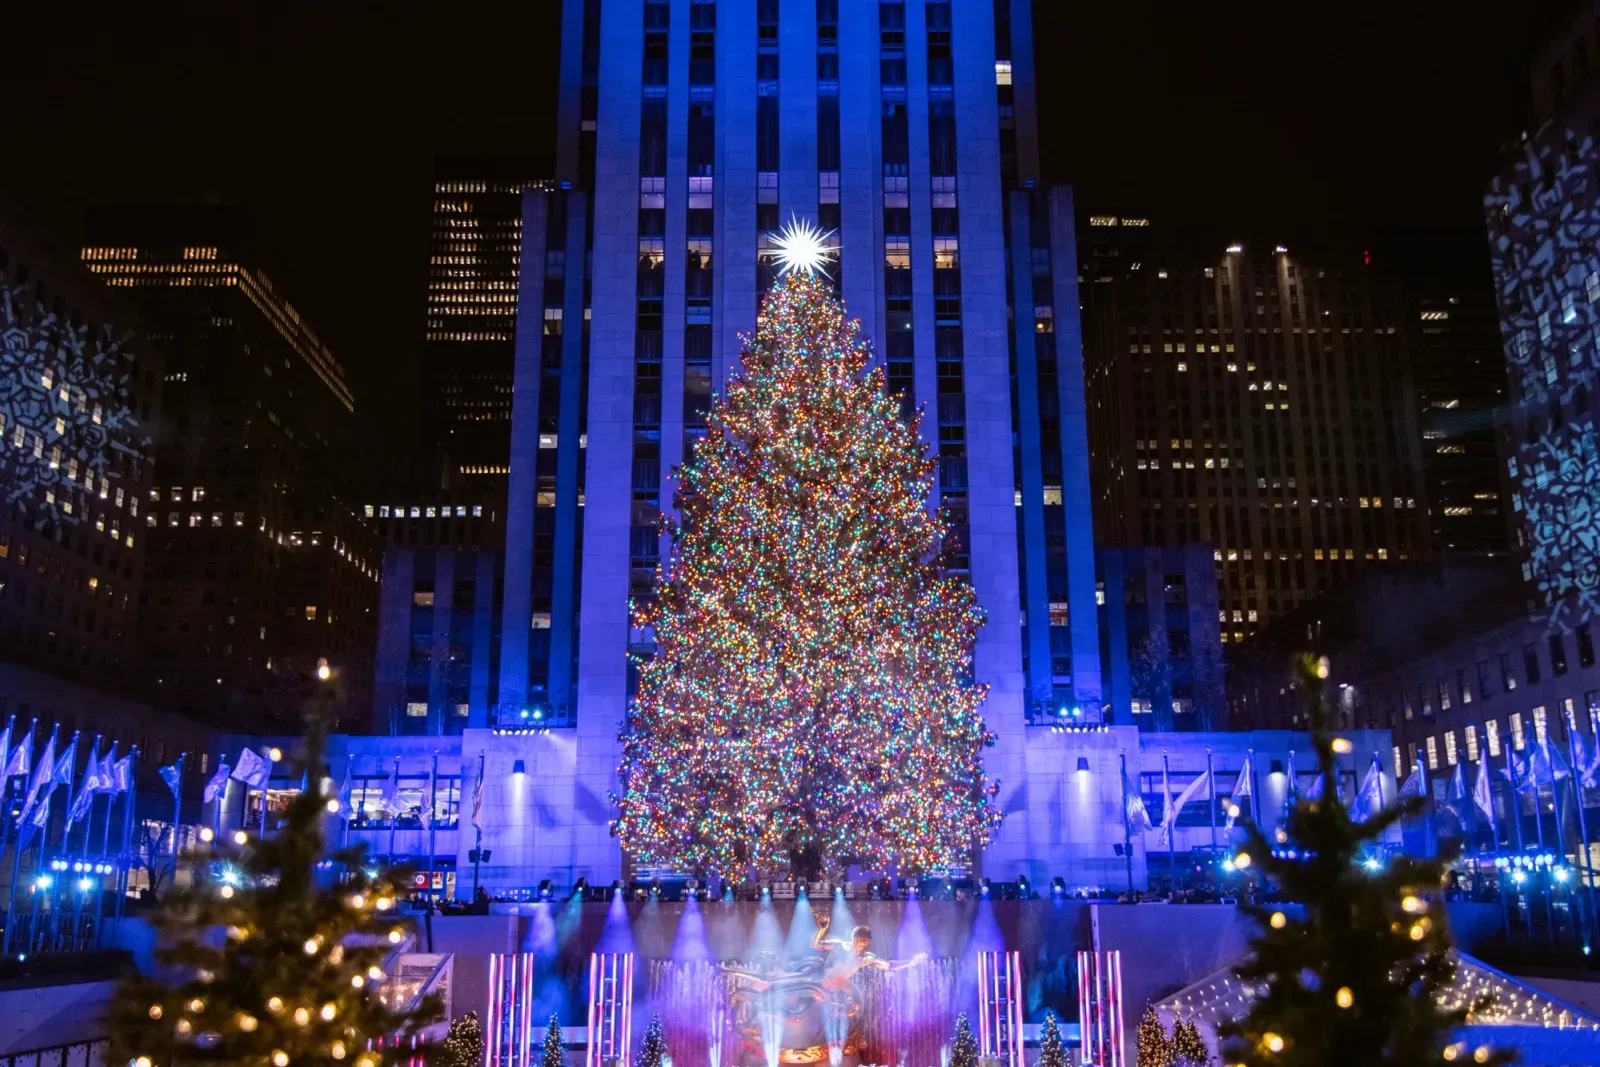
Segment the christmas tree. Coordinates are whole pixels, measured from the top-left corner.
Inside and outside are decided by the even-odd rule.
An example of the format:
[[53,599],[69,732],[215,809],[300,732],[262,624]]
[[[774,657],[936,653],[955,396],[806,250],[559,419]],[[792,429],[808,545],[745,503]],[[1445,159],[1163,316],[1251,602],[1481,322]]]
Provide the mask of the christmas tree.
[[1196,1024],[1191,1019],[1183,1019],[1175,1022],[1171,1040],[1173,1063],[1178,1067],[1206,1067],[1210,1059],[1210,1054]]
[[641,861],[726,872],[782,870],[797,847],[882,870],[892,860],[907,872],[960,861],[986,840],[996,820],[984,783],[982,748],[992,740],[978,712],[987,689],[970,681],[973,645],[983,617],[968,583],[946,572],[940,551],[947,524],[927,506],[935,463],[884,389],[881,370],[867,371],[870,350],[823,280],[799,271],[779,279],[742,354],[744,369],[709,413],[709,430],[681,472],[673,555],[662,573],[658,603],[636,605],[635,626],[651,628],[658,654],[643,663],[620,773],[625,788],[616,832]]
[[1069,1067],[1069,1063],[1060,1033],[1056,1017],[1053,1012],[1048,1012],[1040,1034],[1040,1054],[1037,1067]]
[[1147,1006],[1136,1029],[1136,1067],[1173,1067],[1175,1050],[1152,1004]]
[[[1454,975],[1444,904],[1437,899],[1446,860],[1381,855],[1381,844],[1387,831],[1403,818],[1419,813],[1426,802],[1420,797],[1403,797],[1359,823],[1327,788],[1321,798],[1301,798],[1273,839],[1294,846],[1275,856],[1261,828],[1252,823],[1234,864],[1255,867],[1288,898],[1304,905],[1303,918],[1256,905],[1245,908],[1261,924],[1248,961],[1236,972],[1245,983],[1262,990],[1245,1017],[1220,1027],[1226,1062],[1259,1067],[1345,1067],[1350,1064],[1404,1067],[1456,1059],[1466,1050],[1475,1063],[1506,1062],[1500,1052],[1452,1047],[1448,1034],[1486,1003],[1447,1009],[1439,1004]],[[1326,728],[1322,681],[1328,674],[1327,662],[1304,659],[1299,668],[1310,718],[1312,743],[1324,782],[1336,781],[1335,739]]]
[[438,997],[427,997],[415,1010],[387,1005],[383,997],[384,960],[407,937],[402,926],[381,914],[392,907],[399,887],[394,875],[369,876],[363,869],[360,849],[335,854],[335,868],[347,872],[341,885],[318,886],[319,864],[324,858],[322,819],[338,806],[324,773],[322,715],[312,713],[301,759],[316,787],[295,796],[270,837],[249,837],[243,832],[204,858],[214,874],[187,890],[170,893],[149,920],[158,934],[157,972],[124,978],[108,1011],[108,1062],[146,1067],[208,1064],[271,1067],[374,1067],[408,1060],[410,1038],[441,1015]]
[[636,1067],[662,1067],[667,1055],[663,1029],[659,1014],[654,1014],[647,1028]]
[[556,1015],[552,1014],[549,1020],[543,1048],[541,1067],[563,1067],[564,1058],[561,1030]]
[[978,1049],[965,1011],[958,1015],[955,1035],[953,1040],[947,1067],[977,1067],[978,1059]]
[[442,1067],[482,1067],[483,1055],[483,1042],[481,1028],[476,1012],[470,1012],[451,1023],[443,1048]]

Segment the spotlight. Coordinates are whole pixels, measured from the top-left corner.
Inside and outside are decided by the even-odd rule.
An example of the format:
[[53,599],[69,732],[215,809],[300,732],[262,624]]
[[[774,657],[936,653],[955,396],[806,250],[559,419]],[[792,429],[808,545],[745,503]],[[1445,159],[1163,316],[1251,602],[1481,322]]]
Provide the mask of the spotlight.
[[80,892],[88,892],[93,883],[91,879],[87,877],[81,877],[77,883],[77,887]]
[[731,903],[735,901],[734,893],[732,884],[724,885],[722,899],[724,902]]
[[588,887],[587,877],[580,877],[574,886],[571,894],[568,899],[581,901],[585,898]]
[[1555,879],[1558,883],[1564,884],[1569,880],[1570,872],[1564,868],[1554,868],[1553,875]]
[[1031,899],[1031,887],[1028,878],[1024,875],[1019,875],[1017,882],[1018,891],[1021,899]]
[[808,898],[808,890],[805,882],[800,882],[797,887],[797,899],[804,900]]
[[519,714],[519,718],[526,720],[530,717],[530,713],[529,709],[523,708]]
[[1060,876],[1054,876],[1051,881],[1052,895],[1058,897],[1063,896],[1065,892],[1065,886],[1064,879]]
[[540,901],[548,901],[553,899],[553,885],[549,879],[544,879],[539,882],[538,891]]
[[526,771],[525,765],[525,761],[521,759],[516,759],[513,765],[513,776],[519,777],[525,775]]
[[1081,756],[1077,758],[1076,771],[1081,774],[1088,774],[1090,771],[1090,765],[1087,757]]
[[53,883],[53,878],[47,874],[41,874],[36,879],[34,884],[36,889],[43,890],[48,890]]
[[1383,864],[1381,860],[1375,856],[1369,856],[1363,862],[1363,867],[1370,872],[1377,872],[1382,870]]
[[612,898],[616,899],[622,896],[623,892],[623,886],[620,880],[614,880],[611,884]]
[[544,716],[544,712],[542,707],[534,707],[532,710],[532,717],[535,721],[542,720]]
[[989,897],[991,886],[990,879],[986,877],[982,879],[980,886],[980,895],[984,897]]
[[876,881],[870,882],[869,891],[869,898],[872,900],[876,900],[880,899],[880,889],[879,885]]

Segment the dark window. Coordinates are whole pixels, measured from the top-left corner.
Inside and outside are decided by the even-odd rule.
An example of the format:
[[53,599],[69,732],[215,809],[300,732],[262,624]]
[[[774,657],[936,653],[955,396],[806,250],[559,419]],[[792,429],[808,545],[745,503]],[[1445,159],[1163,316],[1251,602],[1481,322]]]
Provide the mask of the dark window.
[[1502,689],[1508,692],[1515,690],[1517,683],[1512,662],[1512,657],[1510,653],[1499,653],[1499,661]]
[[1537,684],[1541,678],[1541,671],[1536,644],[1527,644],[1522,647],[1526,682],[1530,684]]
[[1491,696],[1493,692],[1488,660],[1482,660],[1477,662],[1476,666],[1479,695],[1484,698]]
[[779,166],[779,128],[778,101],[776,97],[762,96],[757,99],[757,170],[767,172],[776,171]]
[[1576,629],[1576,640],[1580,667],[1592,667],[1595,663],[1594,647],[1589,626],[1587,622]]
[[1560,633],[1550,635],[1548,639],[1552,672],[1556,676],[1563,676],[1567,670],[1567,664],[1564,638]]

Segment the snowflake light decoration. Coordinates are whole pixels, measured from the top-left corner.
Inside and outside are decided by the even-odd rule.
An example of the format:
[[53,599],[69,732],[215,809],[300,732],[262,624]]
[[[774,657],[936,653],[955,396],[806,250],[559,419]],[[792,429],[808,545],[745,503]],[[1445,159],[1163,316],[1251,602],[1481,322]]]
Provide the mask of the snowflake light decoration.
[[110,494],[109,482],[120,476],[117,454],[136,460],[140,453],[133,435],[138,423],[128,404],[132,352],[106,329],[91,337],[89,327],[67,323],[32,299],[24,287],[7,286],[0,275],[0,489],[8,501],[21,503],[61,521],[76,522],[84,515],[88,496]]
[[791,215],[791,220],[773,239],[773,247],[780,275],[796,272],[807,274],[818,274],[829,278],[825,265],[837,257],[837,248],[830,240],[836,231],[824,231],[809,221]]
[[1529,536],[1528,576],[1543,595],[1551,627],[1575,627],[1600,613],[1600,457],[1597,453],[1595,427],[1592,421],[1570,426],[1571,436],[1545,433],[1533,447],[1524,450],[1524,462],[1532,465],[1523,474],[1523,500]]

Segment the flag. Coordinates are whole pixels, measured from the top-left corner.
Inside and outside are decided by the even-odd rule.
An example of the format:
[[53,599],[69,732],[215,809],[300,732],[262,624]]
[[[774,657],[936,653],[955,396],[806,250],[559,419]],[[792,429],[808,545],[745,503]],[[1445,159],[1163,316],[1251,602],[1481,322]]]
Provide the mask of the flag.
[[76,750],[79,735],[75,733],[65,752],[56,760],[51,777],[51,784],[61,784],[71,786],[75,768]]
[[1398,793],[1402,797],[1424,797],[1424,792],[1421,763],[1415,766],[1400,788]]
[[9,752],[3,772],[0,777],[7,778],[16,775],[24,775],[29,772],[30,766],[31,751],[33,740],[33,729],[31,725],[28,732],[20,742]]
[[399,796],[398,778],[399,764],[398,758],[394,764],[391,775],[385,785],[381,794],[378,807],[392,817],[397,816],[403,812],[404,808]]
[[1171,830],[1176,825],[1176,821],[1184,806],[1200,794],[1202,790],[1206,789],[1210,779],[1210,772],[1203,772],[1184,789],[1172,804],[1170,817],[1164,819],[1164,832],[1170,836]]
[[[16,716],[10,716],[7,721],[5,728],[0,734],[0,762],[3,762],[10,751],[10,740]],[[3,784],[4,778],[0,775],[0,784]]]
[[271,763],[246,746],[241,750],[238,760],[230,775],[234,779],[256,788],[264,788],[270,779]]
[[203,789],[203,802],[209,803],[219,800],[225,793],[230,775],[230,767],[225,760],[219,759],[218,767]]
[[1142,795],[1131,787],[1124,766],[1122,784],[1124,799],[1125,819],[1129,833],[1144,832],[1153,829]]
[[91,749],[83,777],[79,784],[78,790],[69,807],[66,818],[66,823],[69,828],[87,813],[100,786],[99,765],[95,751]]
[[[480,768],[474,786],[471,822],[480,832],[482,828],[481,814],[482,816],[484,778],[482,761],[480,759]],[[1142,800],[1140,806],[1142,811]],[[1148,819],[1145,820],[1148,826]]]
[[113,788],[108,791],[115,793],[128,792],[132,786],[133,762],[134,756],[131,752],[115,763],[111,774]]
[[1247,755],[1246,759],[1233,787],[1231,796],[1234,801],[1241,797],[1251,795],[1251,758]]
[[1287,781],[1286,802],[1290,807],[1297,801],[1299,792],[1298,773],[1295,766],[1295,752],[1290,749],[1287,760],[1288,768]]
[[26,791],[27,805],[31,807],[34,799],[46,783],[54,781],[55,749],[55,734],[53,730],[34,768]]
[[1473,790],[1473,799],[1476,807],[1492,820],[1494,815],[1491,785],[1486,766],[1485,761],[1480,760]]
[[115,754],[117,746],[115,740],[101,758],[96,773],[97,782],[96,791],[102,793],[116,793],[116,787]]
[[1367,773],[1361,783],[1352,805],[1352,816],[1358,821],[1365,821],[1376,814],[1381,804],[1382,790],[1382,772],[1378,759],[1374,757]]
[[1531,759],[1525,762],[1508,749],[1507,754],[1507,765],[1501,772],[1513,785],[1518,792],[1526,792],[1537,788],[1531,773]]
[[1174,804],[1174,797],[1171,790],[1170,781],[1170,772],[1164,761],[1162,784],[1163,817],[1162,832],[1162,840],[1170,842],[1172,820]]
[[159,768],[159,774],[167,785],[175,799],[179,798],[181,791],[181,761],[173,764]]
[[51,794],[52,790],[47,790],[38,804],[30,803],[19,816],[19,837],[17,845],[18,849],[27,847],[35,830],[43,830],[48,823]]
[[1320,800],[1323,794],[1325,786],[1325,776],[1320,773],[1306,790],[1304,795],[1307,800]]

